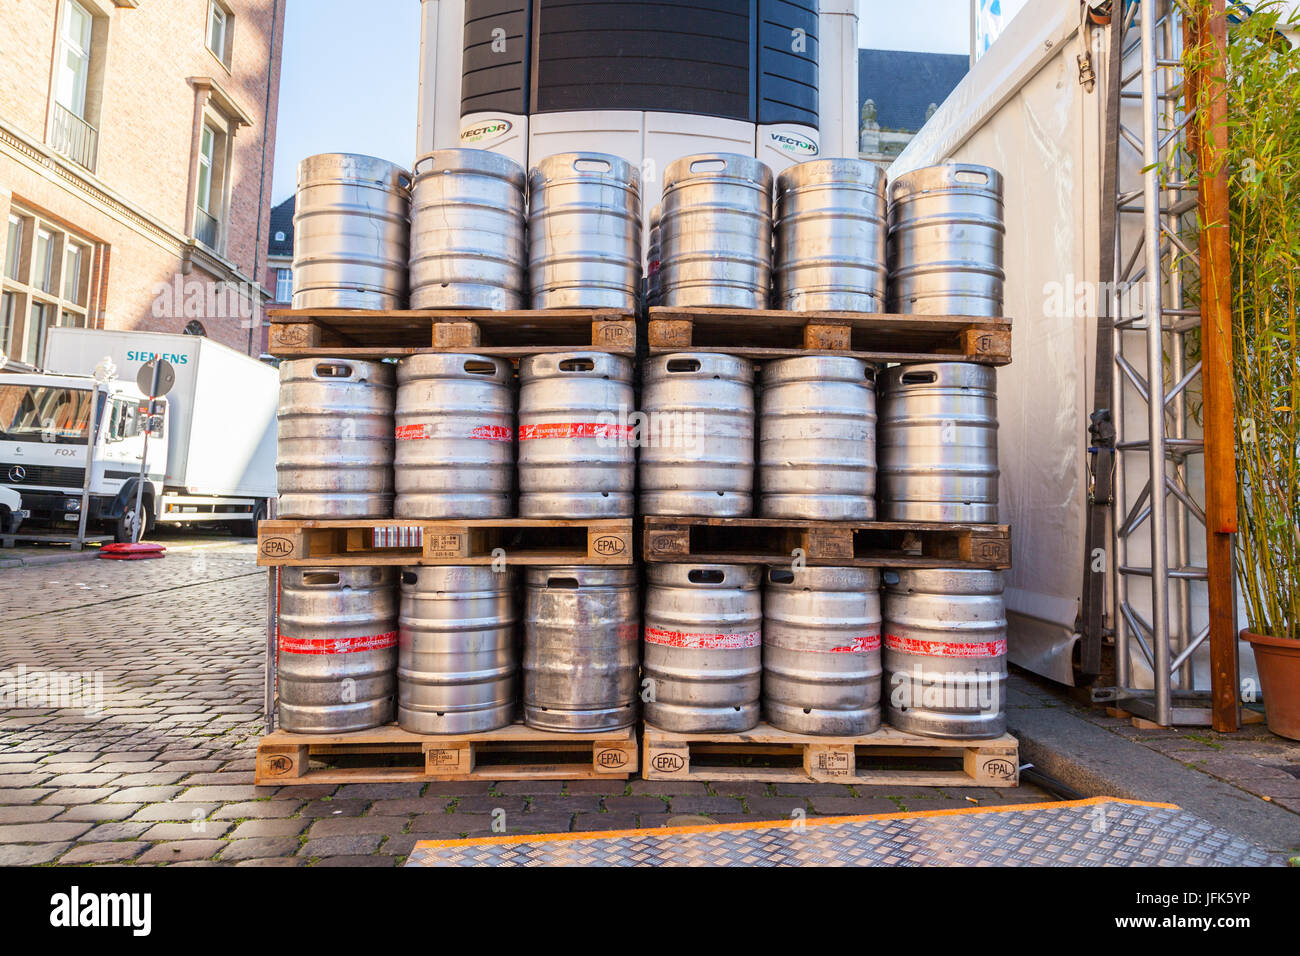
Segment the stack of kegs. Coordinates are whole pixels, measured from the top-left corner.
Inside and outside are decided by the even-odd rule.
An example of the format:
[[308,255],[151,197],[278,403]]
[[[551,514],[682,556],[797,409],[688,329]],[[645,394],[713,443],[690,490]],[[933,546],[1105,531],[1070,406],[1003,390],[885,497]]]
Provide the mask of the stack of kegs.
[[[296,732],[343,732],[375,727],[396,718],[402,728],[421,734],[475,733],[523,719],[541,729],[586,733],[626,727],[635,721],[640,657],[639,586],[634,567],[535,567],[524,577],[507,567],[285,568],[279,639],[281,727]],[[633,516],[636,456],[625,426],[635,405],[632,361],[606,352],[577,350],[525,357],[517,370],[509,360],[472,353],[416,354],[394,363],[337,358],[296,359],[281,364],[279,517],[304,519],[584,518]],[[423,308],[507,310],[531,304],[538,308],[636,308],[640,282],[640,178],[634,166],[616,157],[585,153],[550,157],[526,175],[507,158],[482,150],[440,150],[419,159],[412,175],[367,157],[323,156],[303,162],[298,204],[300,308],[405,308]]]
[[[630,726],[639,716],[667,732],[740,732],[763,720],[791,732],[835,736],[871,734],[884,718],[900,730],[951,738],[995,737],[1003,728],[1006,628],[999,572],[727,564],[652,564],[646,569],[644,617],[636,567],[554,566],[516,570],[503,566],[288,568],[280,617],[280,725],[290,731],[347,731],[390,722],[422,735],[477,733],[521,720],[539,729],[586,734]],[[996,376],[990,367],[953,361],[882,366],[850,354],[819,352],[764,361],[690,348],[640,361],[593,347],[505,358],[474,352],[411,354],[395,362],[331,358],[294,359],[281,364],[279,517],[309,519],[605,519],[647,515],[804,521],[997,522]],[[294,307],[480,311],[669,308],[993,316],[1002,314],[1003,178],[990,168],[956,163],[909,172],[887,185],[879,168],[859,159],[816,159],[773,174],[755,158],[722,152],[684,157],[665,168],[661,203],[645,211],[638,167],[618,156],[580,151],[547,157],[526,171],[506,157],[486,150],[446,149],[423,155],[410,172],[373,158],[329,153],[300,164]],[[648,215],[648,249],[642,250],[643,210]]]

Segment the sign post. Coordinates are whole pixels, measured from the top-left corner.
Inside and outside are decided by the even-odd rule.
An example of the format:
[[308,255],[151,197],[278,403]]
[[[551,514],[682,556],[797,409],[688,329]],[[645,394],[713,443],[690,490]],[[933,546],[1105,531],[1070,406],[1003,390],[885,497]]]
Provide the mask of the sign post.
[[167,394],[175,384],[175,372],[173,366],[166,360],[155,358],[141,367],[137,376],[137,384],[141,392],[148,394],[148,403],[145,419],[145,429],[132,529],[132,543],[139,543],[143,533],[145,523],[143,518],[142,507],[143,490],[147,474],[149,436],[152,433],[156,399]]

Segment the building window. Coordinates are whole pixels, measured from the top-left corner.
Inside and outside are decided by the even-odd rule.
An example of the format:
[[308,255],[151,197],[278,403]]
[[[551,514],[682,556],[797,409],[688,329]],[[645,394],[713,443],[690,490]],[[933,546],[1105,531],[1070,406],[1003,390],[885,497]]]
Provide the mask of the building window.
[[6,291],[0,294],[0,355],[9,356],[13,350],[15,327],[16,293]]
[[31,284],[38,289],[47,293],[53,291],[55,235],[45,228],[38,228],[35,243]]
[[88,327],[90,293],[92,287],[93,245],[85,238],[68,233],[63,227],[15,205],[8,226],[0,317],[0,347],[5,353],[35,365],[42,364],[46,329],[56,326]]
[[228,11],[216,0],[210,0],[207,37],[207,45],[210,51],[224,64],[229,66],[230,59],[233,19]]
[[276,275],[275,302],[290,302],[292,298],[292,270],[287,268],[279,268]]
[[8,226],[4,273],[7,278],[14,279],[18,278],[23,229],[23,222],[19,217],[11,215],[8,220]]
[[207,336],[206,329],[202,322],[196,319],[187,323],[181,334],[197,336]]
[[55,149],[83,167],[94,168],[97,145],[97,133],[89,96],[93,80],[92,57],[95,23],[91,13],[77,0],[63,0],[61,14],[55,75],[54,103],[52,111],[51,144]]
[[199,208],[206,212],[211,212],[211,193],[214,152],[216,135],[212,128],[205,124],[202,130],[199,158],[199,173],[198,196]]
[[85,119],[87,89],[89,77],[93,20],[87,10],[76,0],[65,0],[62,27],[60,34],[60,53],[56,94],[56,101],[79,118]]
[[48,327],[50,306],[45,302],[33,301],[31,307],[30,318],[25,332],[24,345],[24,359],[28,364],[39,365],[42,357],[46,331]]
[[201,130],[197,191],[196,197],[195,236],[210,248],[216,250],[219,236],[219,221],[216,215],[217,203],[214,199],[214,193],[218,193],[214,186],[217,133],[205,123]]
[[84,248],[79,244],[72,242],[67,242],[65,249],[65,254],[63,278],[63,298],[71,303],[84,304],[83,291],[81,287],[81,276]]
[[195,121],[191,142],[189,194],[192,198],[190,234],[200,243],[219,255],[225,255],[228,240],[227,229],[231,201],[233,146],[238,128],[251,125],[251,119],[223,88],[210,77],[191,77],[196,97]]

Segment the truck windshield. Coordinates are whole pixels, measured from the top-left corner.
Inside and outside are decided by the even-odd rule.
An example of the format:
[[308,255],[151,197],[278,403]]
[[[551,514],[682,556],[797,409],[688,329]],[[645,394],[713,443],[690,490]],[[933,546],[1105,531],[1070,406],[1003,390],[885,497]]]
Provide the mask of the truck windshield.
[[0,440],[82,445],[86,444],[90,413],[90,391],[85,389],[0,383]]

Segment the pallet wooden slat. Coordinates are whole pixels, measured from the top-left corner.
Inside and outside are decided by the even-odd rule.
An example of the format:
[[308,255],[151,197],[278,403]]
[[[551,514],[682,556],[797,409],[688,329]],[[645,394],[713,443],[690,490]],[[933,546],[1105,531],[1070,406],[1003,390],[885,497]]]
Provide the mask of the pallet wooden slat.
[[570,520],[566,519],[499,519],[425,520],[394,518],[387,519],[333,520],[278,519],[261,522],[258,529],[258,566],[439,565],[489,565],[503,557],[510,563],[518,566],[567,564],[626,565],[634,562],[633,519]]
[[799,548],[810,565],[863,567],[970,568],[1005,569],[1011,566],[1010,526],[961,523],[822,521],[801,521],[788,519],[646,516],[644,522],[643,559],[650,562],[786,563]]
[[825,352],[850,355],[874,362],[910,362],[956,360],[999,366],[1011,361],[1011,319],[1002,317],[943,316],[832,312],[813,312],[661,307],[649,309],[648,342],[652,355],[681,350],[722,352],[763,360]]
[[484,312],[457,310],[426,310],[392,311],[334,309],[290,310],[269,311],[268,350],[276,358],[333,357],[375,359],[430,352],[468,351],[509,358],[549,351],[588,349],[634,355],[636,350],[636,323],[634,313],[617,309],[523,310]]
[[[349,734],[296,734],[278,730],[259,740],[254,775],[255,786],[307,785],[321,783],[490,780],[595,779],[623,780],[638,770],[639,757],[636,728],[590,734],[568,734],[534,730],[518,723],[481,734],[434,736],[412,734],[393,725]],[[358,760],[360,766],[334,767],[310,767],[312,757],[346,757]],[[409,766],[384,766],[383,757],[421,755],[422,759]],[[554,759],[538,762],[519,762],[512,757],[545,754]]]
[[[865,785],[1014,787],[1018,785],[1018,741],[1008,733],[991,740],[967,741],[920,737],[885,726],[874,734],[857,737],[820,737],[790,733],[762,724],[747,732],[721,734],[685,734],[666,732],[646,724],[643,737],[642,776],[646,779],[703,780],[718,782],[756,781],[789,783],[828,782]],[[738,759],[778,756],[801,758],[801,766],[730,766],[695,758],[724,756]],[[878,766],[880,759],[905,757],[942,760],[953,765],[951,769],[898,769]]]

